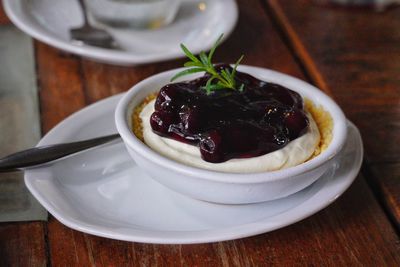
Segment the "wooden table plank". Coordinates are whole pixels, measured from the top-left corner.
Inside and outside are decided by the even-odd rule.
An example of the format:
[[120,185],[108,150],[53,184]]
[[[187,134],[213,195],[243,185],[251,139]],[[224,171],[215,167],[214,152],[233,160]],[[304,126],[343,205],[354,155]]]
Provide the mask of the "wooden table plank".
[[[400,263],[399,241],[390,224],[363,180],[359,179],[343,197],[329,208],[300,223],[271,233],[234,241],[194,245],[157,245],[133,243],[106,239],[85,234],[67,228],[52,217],[49,222],[48,229],[49,250],[52,265],[84,266],[95,265],[100,266],[165,265],[188,266],[225,266],[283,264],[293,265],[301,263],[314,264],[340,263],[348,265],[374,263],[379,265]],[[173,61],[129,68],[111,66],[78,59],[39,43],[37,47],[38,70],[40,77],[43,130],[47,131],[66,116],[89,103],[127,89],[134,83],[157,72],[182,65],[182,60]],[[244,63],[273,68],[300,77],[302,75],[293,58],[275,30],[268,16],[264,13],[261,5],[255,1],[250,4],[245,0],[239,1],[240,9],[240,20],[234,33],[221,47],[215,56],[220,61],[233,61],[242,53],[247,54]]]
[[4,10],[2,2],[2,0],[0,0],[0,25],[4,25],[9,24],[11,23],[9,19],[5,13]]
[[400,163],[384,163],[382,164],[372,164],[370,168],[371,174],[375,179],[373,179],[371,184],[376,188],[377,192],[383,203],[387,208],[390,212],[391,219],[398,229],[400,229],[400,190]]
[[45,241],[46,226],[44,222],[19,222],[17,223],[4,223],[0,224],[0,266],[47,266],[47,262],[48,264]]
[[84,89],[83,90],[81,67],[79,58],[49,47],[39,42],[36,42],[37,66],[38,80],[40,87],[41,117],[43,135],[46,133],[64,118],[82,108],[86,105]]
[[400,179],[393,181],[387,170],[391,163],[399,162],[400,152],[397,145],[400,140],[400,111],[399,107],[400,99],[400,45],[400,8],[394,8],[382,13],[377,13],[370,9],[356,9],[336,8],[320,5],[316,5],[310,0],[293,1],[287,0],[269,0],[268,4],[279,22],[284,32],[293,45],[294,51],[303,63],[305,68],[318,86],[330,90],[349,118],[360,128],[366,151],[366,158],[369,163],[377,163],[374,168],[376,176],[367,174],[367,178],[387,206],[388,212],[393,214],[392,218],[396,219],[395,224],[399,227],[400,191],[392,190],[393,186],[400,187]]

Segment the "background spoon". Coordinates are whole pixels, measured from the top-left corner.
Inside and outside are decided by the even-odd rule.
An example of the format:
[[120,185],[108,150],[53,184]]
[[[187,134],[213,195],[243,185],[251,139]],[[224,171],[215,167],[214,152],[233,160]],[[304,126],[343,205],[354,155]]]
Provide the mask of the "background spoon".
[[85,6],[84,0],[78,0],[82,10],[84,21],[83,26],[70,30],[71,39],[79,43],[84,44],[106,48],[111,48],[116,47],[115,41],[111,35],[107,31],[100,29],[94,27],[90,25],[87,15],[86,4]]

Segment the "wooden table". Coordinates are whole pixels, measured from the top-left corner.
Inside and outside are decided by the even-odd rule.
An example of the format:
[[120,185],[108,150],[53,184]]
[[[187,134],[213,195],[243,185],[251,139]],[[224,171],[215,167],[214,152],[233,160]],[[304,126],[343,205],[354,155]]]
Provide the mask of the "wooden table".
[[[158,245],[134,243],[106,239],[75,231],[63,225],[51,216],[48,222],[0,223],[0,265],[31,266],[57,265],[68,266],[155,266],[254,266],[285,265],[400,266],[400,150],[398,146],[400,139],[400,8],[393,8],[383,13],[377,13],[369,9],[318,6],[307,0],[255,0],[249,1],[239,0],[240,18],[236,29],[216,54],[217,61],[233,62],[241,53],[246,55],[243,63],[273,69],[301,78],[315,85],[334,97],[344,110],[346,114],[361,130],[366,151],[364,164],[359,176],[349,190],[334,203],[313,216],[293,225],[269,233],[233,241],[208,244],[188,245]],[[68,115],[95,101],[126,90],[139,81],[158,72],[181,66],[183,59],[135,67],[118,67],[93,62],[58,50],[36,41],[35,48],[43,135]],[[3,13],[0,17],[0,24],[10,23]]]

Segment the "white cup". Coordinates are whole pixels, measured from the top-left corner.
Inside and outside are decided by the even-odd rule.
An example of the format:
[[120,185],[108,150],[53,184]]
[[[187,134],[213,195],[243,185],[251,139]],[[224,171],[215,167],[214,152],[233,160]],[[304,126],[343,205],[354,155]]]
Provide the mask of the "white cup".
[[109,26],[121,28],[154,29],[165,26],[169,24],[174,20],[180,5],[180,0],[85,0],[87,5],[88,11],[93,18],[98,21]]

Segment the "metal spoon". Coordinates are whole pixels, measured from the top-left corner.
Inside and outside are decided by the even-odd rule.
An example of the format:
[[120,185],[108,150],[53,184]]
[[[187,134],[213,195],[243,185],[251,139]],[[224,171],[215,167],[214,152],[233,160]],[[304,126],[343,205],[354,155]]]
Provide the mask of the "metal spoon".
[[82,10],[84,21],[83,26],[70,30],[71,39],[75,42],[81,44],[85,44],[105,48],[115,48],[116,44],[113,38],[107,31],[100,29],[94,27],[90,25],[87,15],[86,6],[83,0],[78,0]]
[[10,172],[15,171],[29,167],[40,165],[84,150],[110,142],[118,138],[120,138],[119,134],[114,134],[87,140],[69,143],[65,143],[45,146],[32,148],[15,153],[0,159],[0,172]]

